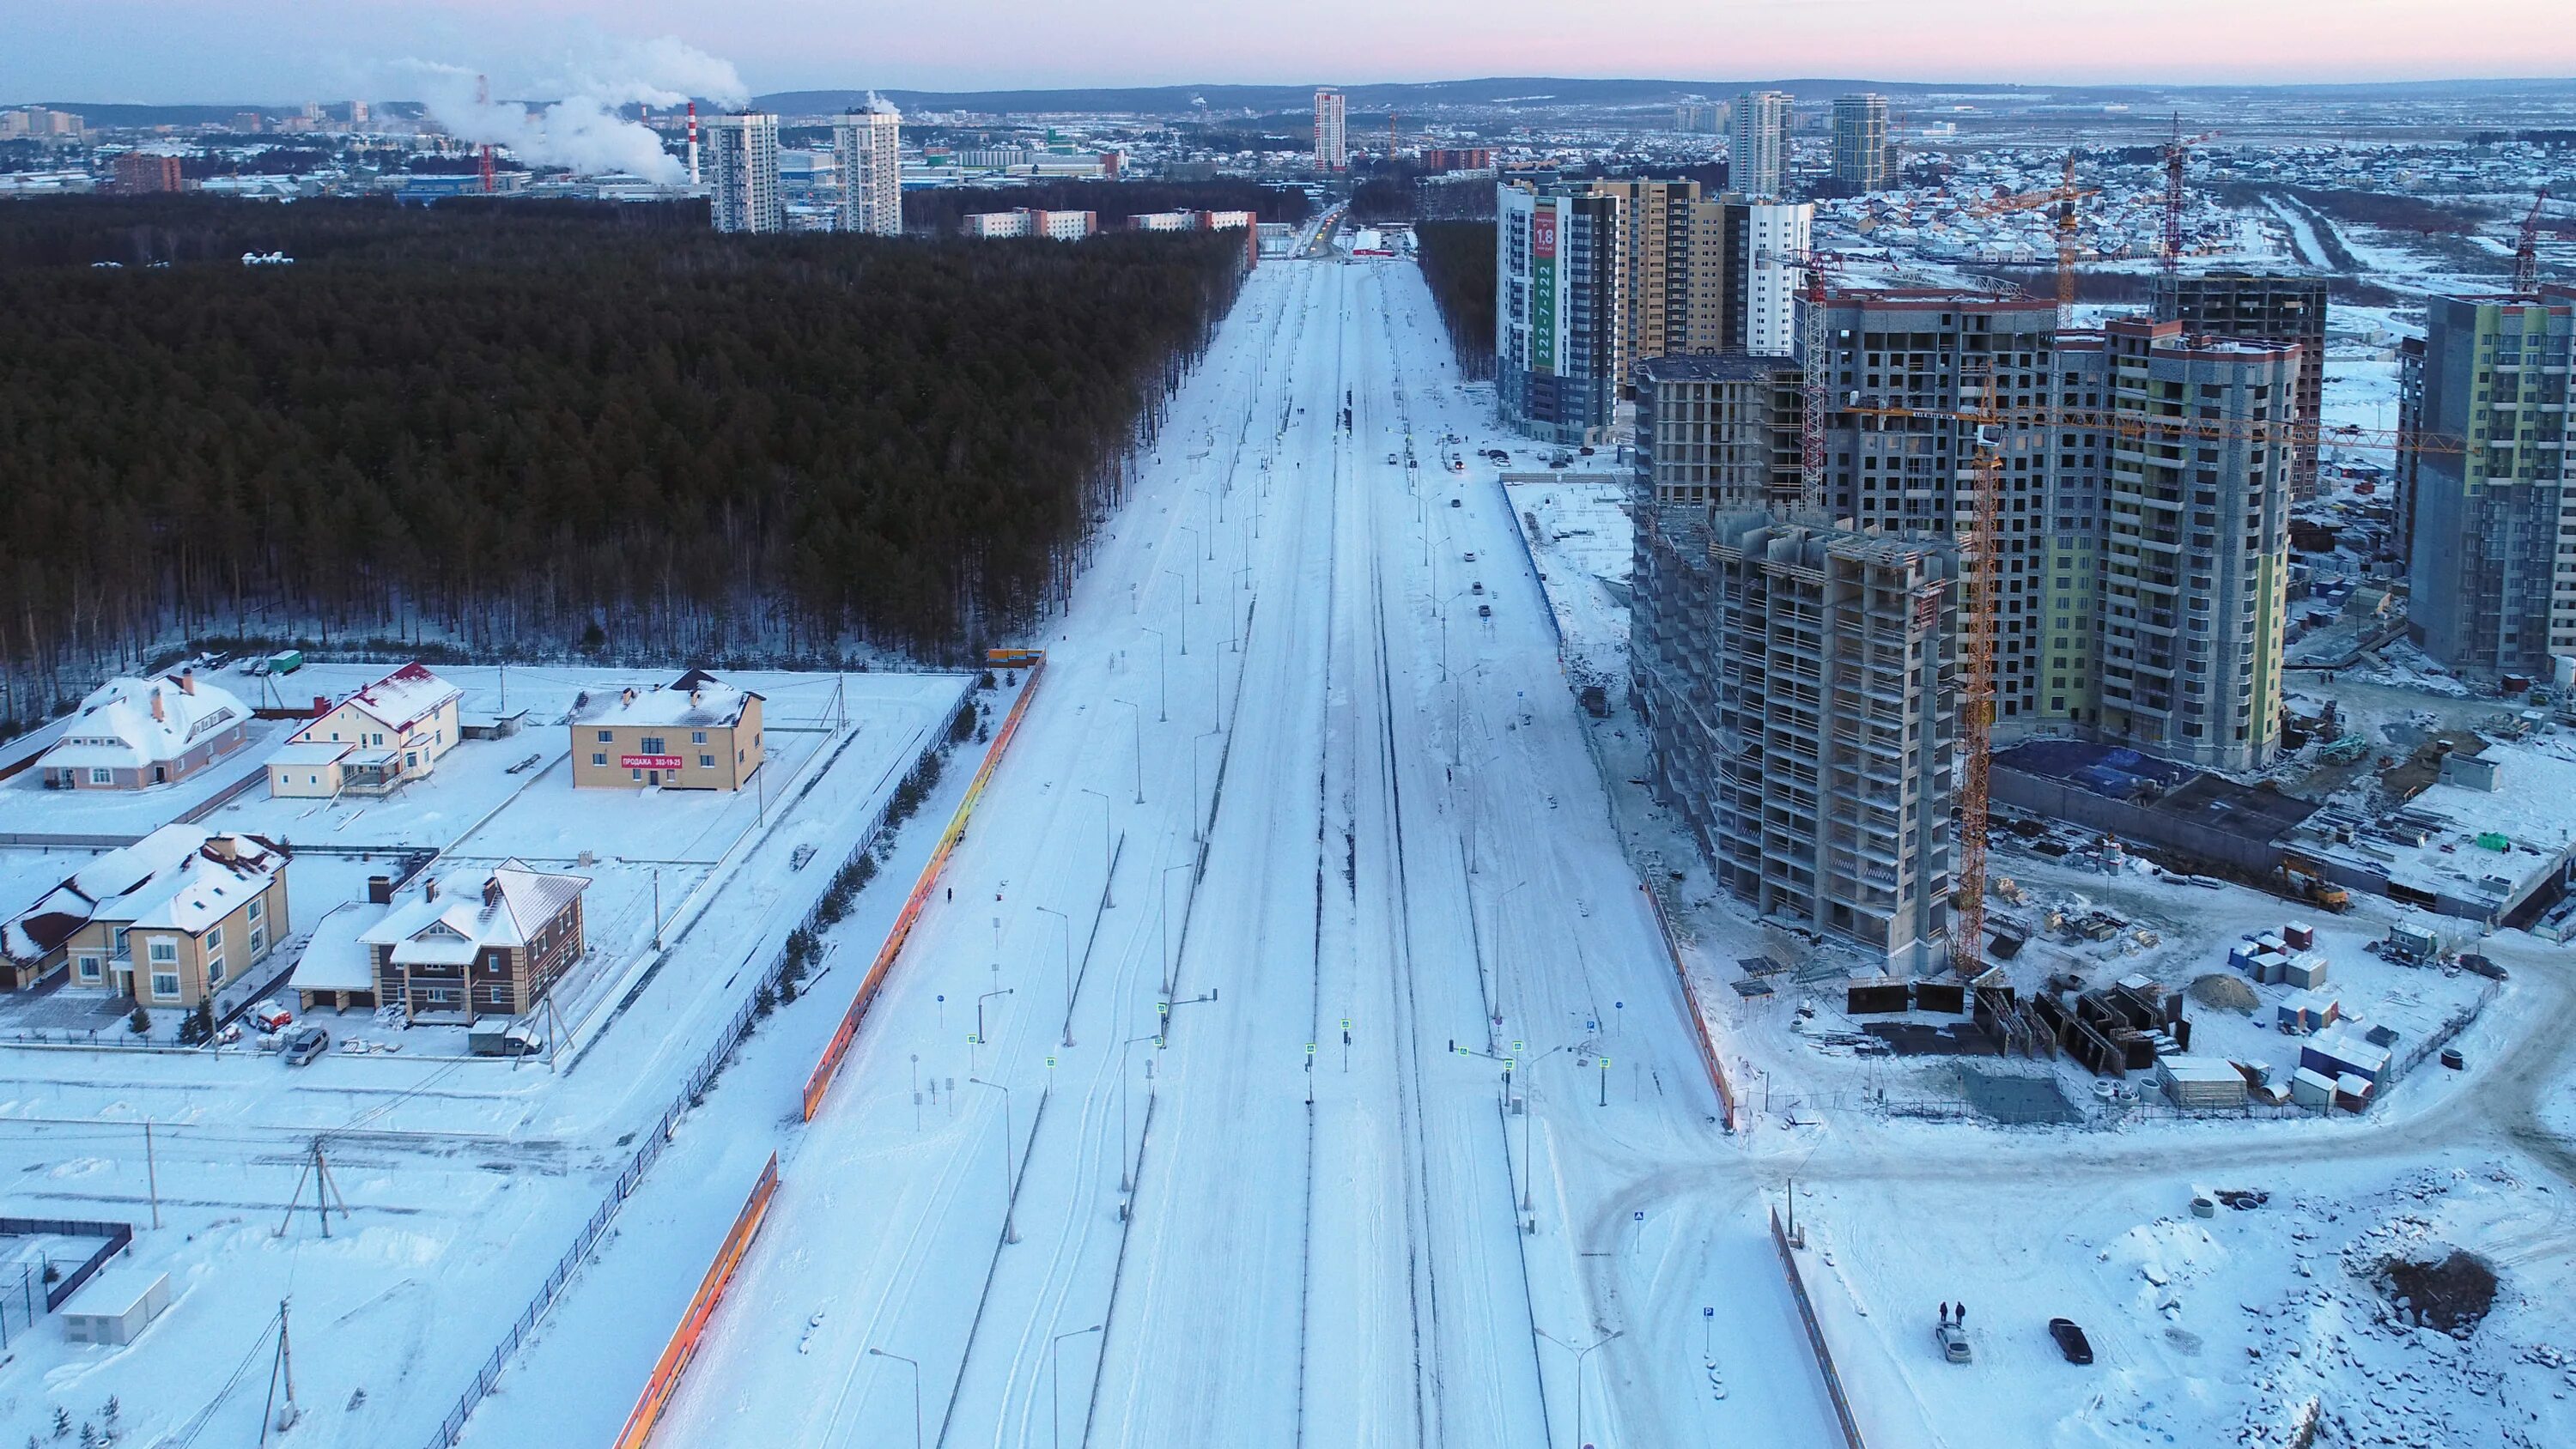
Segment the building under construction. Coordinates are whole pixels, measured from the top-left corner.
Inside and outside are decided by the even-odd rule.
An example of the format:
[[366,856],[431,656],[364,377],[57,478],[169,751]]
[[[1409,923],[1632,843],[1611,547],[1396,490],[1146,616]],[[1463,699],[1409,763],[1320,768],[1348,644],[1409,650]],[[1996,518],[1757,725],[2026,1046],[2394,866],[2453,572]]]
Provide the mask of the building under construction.
[[1898,970],[1934,966],[1947,958],[1953,861],[1954,756],[1959,711],[1953,658],[1956,553],[1940,540],[1873,536],[1772,510],[1640,505],[1632,634],[1638,702],[1648,727],[1651,787],[1686,819],[1721,883],[1764,915],[1856,943]]

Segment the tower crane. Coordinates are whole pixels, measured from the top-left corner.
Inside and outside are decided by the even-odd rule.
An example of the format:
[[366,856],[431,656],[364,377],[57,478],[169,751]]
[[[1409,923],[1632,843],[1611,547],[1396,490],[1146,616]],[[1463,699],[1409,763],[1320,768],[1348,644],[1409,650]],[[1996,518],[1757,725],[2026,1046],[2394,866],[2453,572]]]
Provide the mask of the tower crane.
[[2514,292],[2527,297],[2536,294],[2538,289],[2538,237],[2543,205],[2552,195],[2546,185],[2538,189],[2531,207],[2519,229],[2514,256]]
[[2188,154],[2191,147],[2216,138],[2221,134],[2214,130],[2187,137],[2182,134],[2179,113],[2173,116],[2171,139],[2163,149],[2166,172],[2161,250],[2162,269],[2169,278],[2177,274],[2182,247],[2182,214],[2185,197],[2184,182]]
[[[1958,540],[1966,595],[1960,615],[1963,672],[1960,701],[1962,764],[1953,900],[1956,916],[1951,943],[1951,969],[1964,980],[1984,971],[1984,925],[1990,819],[1990,781],[1995,693],[1996,596],[2002,473],[2001,447],[2006,427],[2079,428],[2171,445],[2186,440],[2245,438],[2266,442],[2333,441],[2360,446],[2407,447],[2419,453],[2463,453],[2466,442],[2457,436],[2355,429],[2322,430],[2311,420],[2288,421],[2157,416],[2047,406],[2005,409],[1995,405],[1992,374],[1962,379],[1961,406],[1951,410],[1850,405],[1836,410],[1846,416],[1889,422],[1916,419],[1952,422],[1974,429],[1969,528]],[[1811,381],[1805,406],[1816,408],[1818,393]],[[1974,385],[1983,393],[1982,403],[1967,392]]]
[[2053,207],[2057,265],[2057,325],[2062,329],[2072,327],[2078,247],[2078,209],[2081,199],[2098,195],[2098,190],[2079,188],[2076,179],[2077,154],[2071,147],[2062,162],[2062,176],[2058,185],[2042,191],[1999,196],[1966,206],[1967,215],[1986,217]]

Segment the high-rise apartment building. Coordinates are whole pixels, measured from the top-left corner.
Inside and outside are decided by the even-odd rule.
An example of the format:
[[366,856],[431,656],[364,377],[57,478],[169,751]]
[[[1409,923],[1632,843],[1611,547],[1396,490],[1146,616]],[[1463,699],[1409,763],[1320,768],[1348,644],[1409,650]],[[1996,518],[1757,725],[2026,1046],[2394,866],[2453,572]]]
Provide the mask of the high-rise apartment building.
[[[2057,327],[2053,302],[1941,290],[1834,294],[1828,306],[1829,393],[1867,408],[1905,408],[1934,413],[1977,413],[2030,408],[2046,399]],[[1834,517],[1866,529],[1950,539],[1972,525],[1979,425],[1930,416],[1892,420],[1839,411],[1827,420],[1828,506]],[[2001,739],[2036,724],[2043,702],[2039,662],[2042,568],[2050,458],[2046,428],[2034,422],[1992,428],[2001,463],[2002,523],[1996,581],[1996,734]]]
[[1571,445],[1605,441],[1625,375],[1621,206],[1617,197],[1580,187],[1540,189],[1518,184],[1498,186],[1496,364],[1498,397],[1505,415],[1533,436]]
[[1801,371],[1790,361],[1729,352],[1649,358],[1637,366],[1635,456],[1644,502],[1659,506],[1692,505],[1723,511],[1796,506],[1802,486]]
[[1340,172],[1347,170],[1348,160],[1345,136],[1345,95],[1338,90],[1318,89],[1314,94],[1313,143],[1314,168],[1321,172]]
[[[2154,316],[2181,322],[2187,332],[2227,337],[2288,339],[2304,349],[2297,394],[2298,421],[2312,430],[2321,416],[2328,292],[2325,278],[2238,272],[2215,272],[2197,275],[2157,275],[2154,294]],[[2299,444],[2289,483],[2293,500],[2313,498],[2318,484],[2318,447],[2314,436],[2305,434]]]
[[1735,102],[1730,157],[1729,189],[1757,198],[1777,197],[1785,193],[1790,151],[1789,128],[1792,97],[1781,91],[1747,92]]
[[1639,501],[1631,655],[1648,738],[1650,787],[1685,818],[1721,884],[1763,915],[1859,944],[1898,970],[1918,970],[1944,960],[1950,924],[1958,689],[1948,643],[1955,633],[1956,563],[1951,547],[1937,540],[1870,535],[1761,510],[1720,511]]
[[[1999,503],[1995,558],[1995,737],[2003,741],[2038,732],[2077,734],[2222,769],[2259,769],[2276,748],[2288,497],[2300,352],[2295,344],[2189,335],[2180,324],[2117,320],[2105,333],[2058,333],[2052,302],[1943,291],[1836,294],[1828,310],[1832,391],[1865,411],[1838,412],[1827,428],[1829,509],[1857,528],[1955,538],[1972,526],[1981,433],[1994,450]],[[1993,424],[1935,416],[1879,417],[1864,410],[1883,408],[2002,418]],[[2212,422],[2202,433],[2166,438],[2174,416]],[[2047,426],[2053,392],[2066,426]]]
[[1724,103],[1704,103],[1695,102],[1676,105],[1674,115],[1674,130],[1683,134],[1715,135],[1724,133],[1730,114],[1730,107]]
[[2064,416],[2084,422],[2060,433],[2058,471],[2048,499],[2040,610],[2041,718],[2066,720],[2082,734],[2191,764],[2238,772],[2268,765],[2278,742],[2287,570],[2287,529],[2303,349],[2294,341],[2190,334],[2179,321],[2113,319],[2101,333],[2068,333],[2057,339],[2056,362]]
[[2435,446],[2401,448],[2401,478],[2412,479],[2401,507],[2411,517],[2408,620],[2410,636],[2443,664],[2474,674],[2551,678],[2557,661],[2576,658],[2576,474],[2567,449],[2571,374],[2576,374],[2576,287],[2551,286],[2538,294],[2439,297],[2428,300],[2426,337],[2420,358],[2410,358],[2403,432]]
[[1730,195],[1720,201],[1725,240],[1721,273],[1726,291],[1723,348],[1782,358],[1796,351],[1796,298],[1805,283],[1805,270],[1798,263],[1811,247],[1814,203],[1756,199]]
[[1622,270],[1622,350],[1630,372],[1644,359],[1692,350],[1688,342],[1693,207],[1700,203],[1699,185],[1690,181],[1610,180],[1587,183],[1589,194],[1614,197],[1619,203],[1619,259]]
[[712,222],[716,231],[731,233],[773,233],[785,230],[784,196],[780,183],[778,125],[775,114],[743,112],[712,117],[705,124],[703,174],[710,193]]
[[112,188],[118,194],[134,195],[176,192],[184,188],[179,157],[134,151],[121,155],[114,161]]
[[1836,98],[1832,106],[1833,178],[1837,189],[1848,196],[1883,189],[1889,184],[1888,107],[1885,98],[1872,92]]
[[866,106],[852,109],[837,120],[834,127],[835,153],[842,184],[840,230],[884,236],[899,236],[903,230],[901,192],[900,145],[900,114],[891,103],[871,93]]

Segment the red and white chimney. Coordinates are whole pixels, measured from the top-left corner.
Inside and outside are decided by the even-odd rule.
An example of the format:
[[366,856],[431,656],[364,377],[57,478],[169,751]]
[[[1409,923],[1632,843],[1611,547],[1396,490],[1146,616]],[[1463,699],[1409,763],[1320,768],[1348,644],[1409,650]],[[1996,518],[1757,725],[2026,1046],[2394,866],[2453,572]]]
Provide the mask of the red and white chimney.
[[698,125],[696,108],[693,100],[688,103],[687,114],[687,166],[690,184],[696,185],[701,183]]

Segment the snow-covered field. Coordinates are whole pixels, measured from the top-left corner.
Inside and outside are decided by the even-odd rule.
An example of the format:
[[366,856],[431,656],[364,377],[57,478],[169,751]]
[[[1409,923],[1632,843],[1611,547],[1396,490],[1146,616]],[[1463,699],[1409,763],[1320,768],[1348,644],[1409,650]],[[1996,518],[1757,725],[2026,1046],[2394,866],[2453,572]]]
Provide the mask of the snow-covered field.
[[[253,1444],[276,1340],[262,1331],[288,1298],[304,1442],[344,1446],[423,1443],[563,1252],[755,980],[970,681],[958,676],[852,676],[847,736],[781,729],[786,765],[760,825],[755,802],[617,800],[618,807],[707,805],[709,814],[661,842],[644,821],[622,823],[592,868],[586,911],[603,1009],[571,1006],[578,1048],[555,1064],[434,1059],[436,1042],[324,1013],[336,1033],[406,1037],[402,1055],[327,1056],[300,1070],[260,1054],[9,1049],[0,1092],[0,1213],[132,1222],[139,1229],[129,1266],[171,1276],[171,1309],[129,1348],[73,1346],[52,1318],[12,1335],[0,1368],[0,1443],[49,1432],[55,1407],[92,1421],[112,1393],[130,1443]],[[582,834],[595,802],[555,772],[504,777],[525,792],[489,821],[496,851],[571,854],[555,837]],[[432,844],[489,813],[471,767],[411,787],[393,800]],[[291,866],[298,916],[358,890],[382,862],[312,853]],[[317,1140],[348,1213],[322,1225],[309,1170]],[[6,851],[0,857],[8,881],[67,871],[72,855]],[[866,894],[846,929],[882,931],[897,891]],[[522,757],[547,737],[535,730],[514,740],[458,747]],[[650,953],[655,869],[670,950]],[[785,677],[756,685],[774,698],[828,697]],[[887,870],[917,862],[929,832],[914,828]],[[450,782],[471,799],[449,811],[436,792]],[[815,844],[818,864],[794,869],[796,845]],[[258,794],[242,805],[310,808]],[[811,707],[791,716],[809,727],[824,717]],[[656,844],[679,863],[652,865]]]

